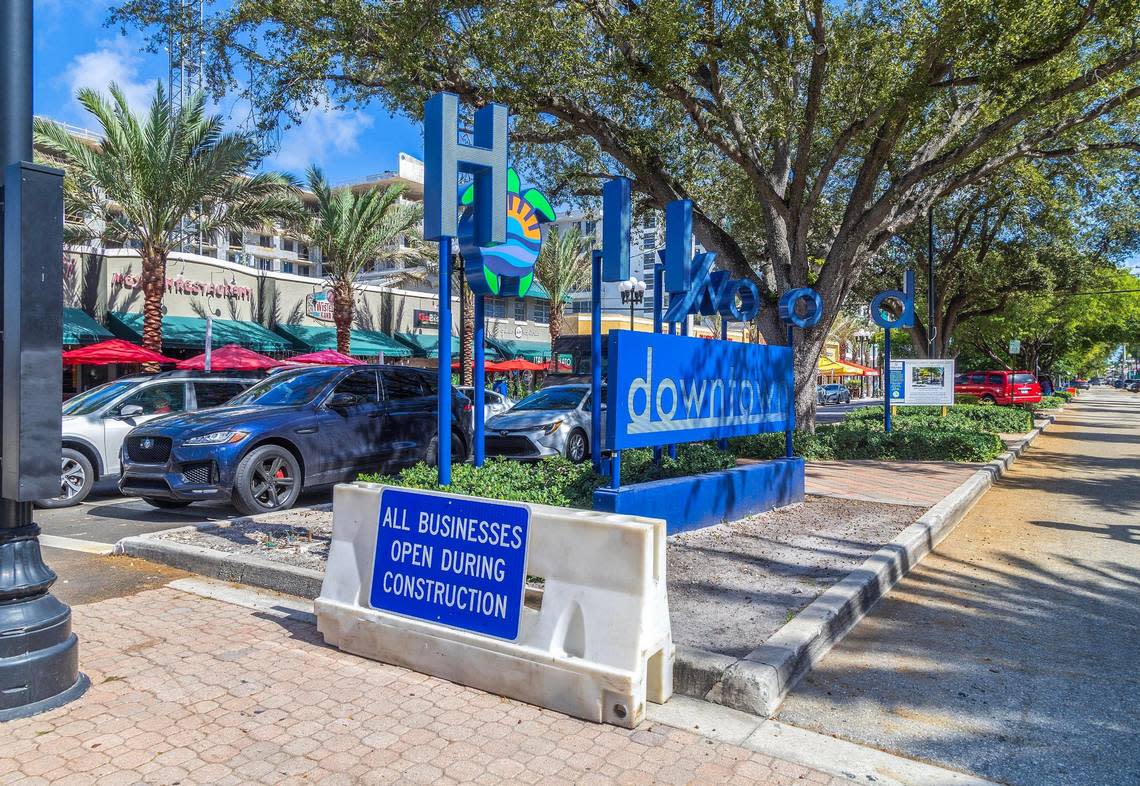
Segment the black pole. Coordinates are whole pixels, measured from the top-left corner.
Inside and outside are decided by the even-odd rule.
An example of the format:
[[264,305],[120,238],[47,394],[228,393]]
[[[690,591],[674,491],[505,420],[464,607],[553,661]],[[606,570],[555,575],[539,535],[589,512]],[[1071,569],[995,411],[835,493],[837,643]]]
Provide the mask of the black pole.
[[34,499],[59,495],[60,479],[62,366],[61,362],[63,213],[62,172],[32,163],[32,0],[8,0],[0,5],[0,150],[3,179],[3,270],[0,302],[3,306],[0,424],[0,650],[0,722],[55,708],[81,695],[89,683],[78,671],[78,641],[71,629],[71,610],[48,592],[57,577],[43,562],[32,506]]
[[927,291],[928,301],[927,331],[928,335],[927,358],[935,358],[935,342],[936,332],[935,323],[936,313],[935,268],[935,246],[933,220],[933,204],[928,209],[928,287]]

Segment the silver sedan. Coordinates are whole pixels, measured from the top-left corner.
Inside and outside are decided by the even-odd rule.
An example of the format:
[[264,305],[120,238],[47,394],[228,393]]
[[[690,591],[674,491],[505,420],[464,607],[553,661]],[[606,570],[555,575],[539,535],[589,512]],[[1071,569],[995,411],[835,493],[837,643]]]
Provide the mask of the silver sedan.
[[[528,460],[561,455],[574,462],[581,462],[590,455],[591,411],[590,386],[582,384],[553,386],[542,389],[523,399],[508,411],[490,418],[486,425],[486,455]],[[604,407],[603,403],[603,426],[604,430]]]

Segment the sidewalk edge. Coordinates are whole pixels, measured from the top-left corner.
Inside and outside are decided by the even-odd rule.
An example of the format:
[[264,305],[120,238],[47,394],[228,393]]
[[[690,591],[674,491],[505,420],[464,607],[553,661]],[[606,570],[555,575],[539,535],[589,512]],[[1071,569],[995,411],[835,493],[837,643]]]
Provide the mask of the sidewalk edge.
[[774,714],[791,688],[821,660],[892,588],[952,531],[978,500],[1055,419],[1053,415],[1038,415],[1039,424],[997,458],[986,464],[843,579],[829,588],[756,649],[739,659],[691,647],[678,646],[674,674],[675,692],[767,718]]

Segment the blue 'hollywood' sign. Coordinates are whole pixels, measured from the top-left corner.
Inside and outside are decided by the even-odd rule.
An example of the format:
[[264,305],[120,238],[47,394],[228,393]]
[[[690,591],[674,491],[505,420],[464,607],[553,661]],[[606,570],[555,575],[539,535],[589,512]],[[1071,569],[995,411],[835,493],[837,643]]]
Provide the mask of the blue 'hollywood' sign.
[[373,608],[507,640],[518,639],[525,586],[525,570],[529,531],[529,508],[522,504],[468,499],[433,493],[386,488],[381,496],[370,599]]
[[790,348],[621,330],[609,332],[610,381],[608,387],[607,434],[610,446],[616,450],[722,438],[762,432],[781,431],[788,427],[790,394],[792,385],[792,357]]

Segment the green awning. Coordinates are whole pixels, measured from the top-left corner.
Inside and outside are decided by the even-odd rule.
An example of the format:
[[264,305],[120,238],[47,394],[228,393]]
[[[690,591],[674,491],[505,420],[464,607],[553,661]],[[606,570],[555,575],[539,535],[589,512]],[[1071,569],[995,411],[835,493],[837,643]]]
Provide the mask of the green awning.
[[[438,350],[439,338],[437,333],[412,333],[396,332],[395,338],[410,348],[417,357],[432,358],[438,358]],[[485,343],[485,358],[490,359],[499,359],[502,355],[492,340],[488,339]],[[451,348],[453,360],[458,360],[460,349],[460,344],[458,336],[451,336]]]
[[521,358],[535,362],[550,360],[552,353],[551,346],[549,342],[506,339],[494,339],[495,346],[499,347],[505,358]]
[[[382,355],[386,358],[398,358],[409,357],[413,354],[412,350],[382,332],[359,329],[353,329],[350,335],[350,355],[364,357],[377,357]],[[279,323],[274,330],[290,340],[297,350],[309,352],[337,348],[336,328],[328,327]]]
[[[289,352],[292,348],[291,343],[257,323],[218,319],[212,319],[212,347],[234,344],[259,352]],[[206,319],[190,317],[164,316],[162,320],[163,338],[163,348],[170,349],[205,351]],[[138,313],[112,312],[108,315],[108,325],[113,333],[124,339],[140,342],[143,329],[143,315]]]
[[75,308],[64,308],[62,318],[62,344],[66,346],[75,345],[84,345],[114,338],[114,335],[92,317],[82,310]]

